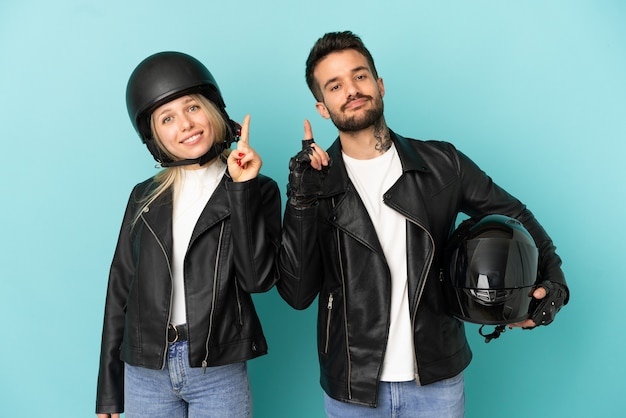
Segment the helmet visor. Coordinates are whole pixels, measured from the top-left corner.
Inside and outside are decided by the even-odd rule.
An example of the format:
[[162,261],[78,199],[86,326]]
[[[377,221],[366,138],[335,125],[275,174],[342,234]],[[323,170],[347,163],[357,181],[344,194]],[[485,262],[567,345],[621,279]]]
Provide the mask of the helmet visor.
[[461,251],[462,262],[456,264],[462,270],[453,276],[457,279],[456,287],[471,289],[478,291],[495,291],[532,286],[535,282],[537,273],[537,263],[538,253],[535,247],[525,242],[503,238],[478,238],[470,240],[465,243],[465,249]]

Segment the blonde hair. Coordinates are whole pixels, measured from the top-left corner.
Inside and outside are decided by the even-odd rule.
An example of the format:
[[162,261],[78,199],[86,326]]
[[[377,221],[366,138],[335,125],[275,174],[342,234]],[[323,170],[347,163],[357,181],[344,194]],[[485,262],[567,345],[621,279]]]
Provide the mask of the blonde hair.
[[[134,216],[132,224],[134,226],[141,215],[154,201],[171,187],[179,185],[183,177],[184,166],[165,167],[153,177],[153,183],[157,185],[151,192],[139,200],[140,208]],[[206,113],[214,132],[215,143],[220,144],[224,142],[227,135],[232,135],[223,114],[214,103],[201,94],[190,94],[188,95],[201,104],[201,107]],[[151,117],[150,125],[154,140],[160,151],[165,155],[175,161],[180,159],[168,152],[163,145],[161,140],[156,132],[155,125],[155,120]],[[230,148],[226,148],[222,152],[219,158],[225,162],[231,151]]]

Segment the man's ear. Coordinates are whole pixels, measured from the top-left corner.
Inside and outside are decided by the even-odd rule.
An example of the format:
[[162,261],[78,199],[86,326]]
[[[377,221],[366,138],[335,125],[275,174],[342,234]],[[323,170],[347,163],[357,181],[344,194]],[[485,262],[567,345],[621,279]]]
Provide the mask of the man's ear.
[[384,85],[383,79],[379,77],[377,81],[378,86],[381,97],[384,97],[385,90]]
[[316,105],[315,105],[318,112],[323,118],[328,119],[330,118],[330,114],[327,109],[324,103],[322,102],[317,102]]

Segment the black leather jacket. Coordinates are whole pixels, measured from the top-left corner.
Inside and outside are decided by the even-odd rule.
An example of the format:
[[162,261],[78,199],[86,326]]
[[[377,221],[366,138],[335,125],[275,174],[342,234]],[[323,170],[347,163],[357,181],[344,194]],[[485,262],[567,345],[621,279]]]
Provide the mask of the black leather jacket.
[[[284,216],[282,245],[279,258],[280,281],[277,286],[282,297],[295,309],[305,309],[319,295],[318,326],[318,348],[321,371],[321,385],[328,395],[338,400],[373,406],[377,405],[377,387],[388,338],[391,282],[390,271],[370,218],[357,192],[348,177],[341,155],[341,147],[338,139],[328,150],[333,163],[324,182],[322,195],[317,205],[306,209],[298,209],[288,204]],[[423,385],[454,376],[468,366],[472,355],[466,339],[463,323],[447,313],[441,286],[442,250],[460,212],[477,217],[491,212],[518,218],[531,233],[540,249],[540,278],[565,284],[560,260],[548,235],[523,204],[498,186],[469,159],[448,143],[407,139],[391,133],[404,170],[402,176],[382,197],[384,203],[407,218],[407,265],[410,313],[414,332],[414,349],[417,368],[416,381]]]
[[[279,248],[281,207],[279,189],[273,180],[262,175],[248,182],[234,183],[226,173],[201,214],[193,232],[185,260],[185,280],[189,354],[191,367],[207,367],[243,361],[265,354],[268,346],[249,293],[268,291],[276,282],[276,256]],[[97,413],[123,412],[124,363],[158,370],[164,366],[167,347],[167,328],[170,317],[172,284],[171,272],[172,248],[172,192],[166,192],[145,210],[133,228],[130,223],[139,208],[138,203],[155,185],[151,178],[135,187],[129,199],[110,272],[104,319],[96,408]]]

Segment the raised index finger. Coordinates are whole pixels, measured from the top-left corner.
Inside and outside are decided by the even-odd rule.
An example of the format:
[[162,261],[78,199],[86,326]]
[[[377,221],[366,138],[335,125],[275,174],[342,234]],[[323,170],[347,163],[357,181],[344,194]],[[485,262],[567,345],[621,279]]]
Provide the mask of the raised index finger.
[[247,144],[249,143],[249,132],[250,116],[251,115],[247,114],[244,119],[242,124],[240,137],[239,141],[244,143]]
[[314,137],[313,136],[312,130],[310,122],[306,119],[304,121],[304,140],[313,140]]

